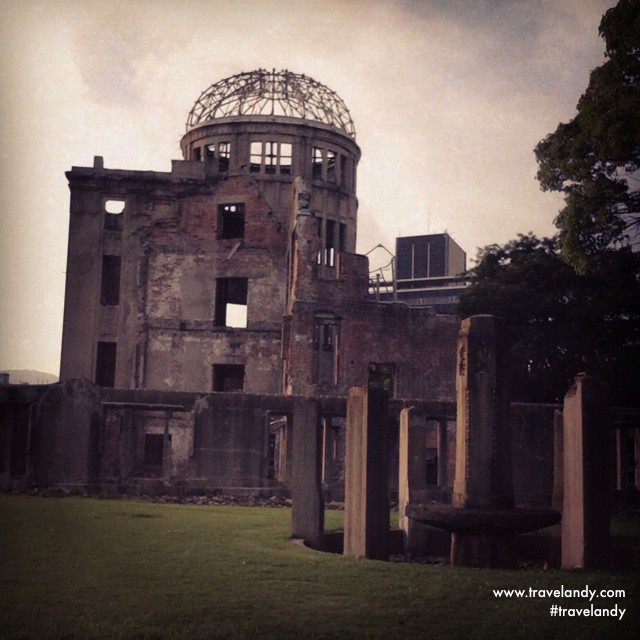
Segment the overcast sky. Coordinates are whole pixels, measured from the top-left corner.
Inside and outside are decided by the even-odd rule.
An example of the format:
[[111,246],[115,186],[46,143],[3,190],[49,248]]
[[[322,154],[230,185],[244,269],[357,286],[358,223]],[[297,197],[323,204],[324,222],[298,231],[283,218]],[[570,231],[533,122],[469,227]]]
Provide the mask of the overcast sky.
[[58,373],[63,307],[69,196],[64,172],[74,166],[92,166],[94,154],[103,156],[106,168],[170,171],[170,160],[181,158],[179,144],[189,110],[204,88],[229,75],[258,68],[286,69],[308,75],[336,91],[350,108],[362,153],[358,174],[359,222],[358,251],[364,254],[380,242],[393,251],[396,236],[448,232],[465,249],[470,264],[479,246],[506,242],[522,232],[550,235],[561,198],[539,191],[533,149],[538,141],[574,115],[576,103],[587,84],[589,71],[603,62],[603,43],[597,32],[601,15],[615,0],[165,0],[57,1],[0,0],[0,370],[18,368]]

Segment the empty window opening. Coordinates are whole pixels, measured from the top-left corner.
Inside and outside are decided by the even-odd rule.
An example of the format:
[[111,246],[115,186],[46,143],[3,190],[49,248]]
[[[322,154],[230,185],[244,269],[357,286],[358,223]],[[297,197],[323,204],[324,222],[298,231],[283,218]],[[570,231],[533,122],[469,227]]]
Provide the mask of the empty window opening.
[[277,169],[278,160],[277,143],[275,142],[264,142],[264,156],[265,172],[268,174],[275,174]]
[[347,186],[348,179],[347,164],[347,156],[340,154],[340,184],[343,186]]
[[327,181],[334,183],[336,182],[336,152],[329,150],[326,151],[327,169]]
[[273,141],[252,141],[250,148],[250,171],[255,173],[260,172],[273,175],[278,173],[284,175],[290,175],[292,162],[292,147],[291,143],[284,143]]
[[438,485],[438,470],[437,448],[426,448],[425,453],[425,462],[426,484],[429,485]]
[[214,321],[217,326],[223,326],[239,328],[247,328],[247,302],[248,278],[219,278],[216,282],[216,300]]
[[110,214],[120,214],[124,211],[125,205],[125,200],[115,199],[110,199],[105,201],[105,211]]
[[97,344],[95,381],[97,385],[105,387],[115,387],[116,354],[117,346],[115,342],[98,342]]
[[201,161],[202,159],[202,152],[200,147],[194,147],[192,151],[192,160],[195,161]]
[[337,385],[338,360],[338,348],[339,328],[335,319],[325,318],[316,319],[314,330],[314,382],[325,385]]
[[313,147],[312,160],[312,179],[322,179],[323,155],[323,150],[317,147]]
[[223,204],[219,205],[220,238],[224,239],[235,238],[240,238],[244,237],[245,225],[245,207],[243,203]]
[[292,155],[292,143],[280,143],[280,152],[279,159],[280,173],[284,175],[291,175]]
[[[220,172],[227,172],[230,166],[231,150],[231,143],[227,141],[222,141],[217,143],[210,143],[204,146],[204,158],[208,163],[212,163],[215,167],[217,162],[217,170]],[[195,157],[196,148],[194,150],[194,159],[200,160],[200,152],[198,149],[197,157]]]
[[260,172],[262,164],[262,142],[251,142],[250,151],[250,171],[255,173],[256,172]]
[[320,222],[318,229],[318,234],[321,239],[321,249],[319,249],[317,256],[317,264],[332,267],[336,267],[336,254],[345,250],[346,234],[346,225],[330,219],[326,219]]
[[218,170],[221,172],[227,172],[229,169],[231,153],[231,147],[230,142],[220,142],[218,145]]
[[326,229],[324,253],[324,264],[330,267],[335,267],[335,235],[337,224],[332,220],[326,220]]
[[[157,469],[162,467],[164,455],[164,446],[165,438],[164,434],[145,434],[144,447],[144,465],[148,468]],[[167,437],[170,443],[172,437],[169,433]]]
[[102,262],[101,297],[100,299],[102,306],[115,306],[119,305],[120,291],[121,261],[121,256],[106,255],[102,255]]
[[213,387],[213,391],[218,392],[242,392],[244,388],[245,366],[237,364],[217,364],[212,366]]
[[369,372],[368,387],[385,389],[390,397],[394,397],[395,389],[395,364],[387,363],[369,363]]

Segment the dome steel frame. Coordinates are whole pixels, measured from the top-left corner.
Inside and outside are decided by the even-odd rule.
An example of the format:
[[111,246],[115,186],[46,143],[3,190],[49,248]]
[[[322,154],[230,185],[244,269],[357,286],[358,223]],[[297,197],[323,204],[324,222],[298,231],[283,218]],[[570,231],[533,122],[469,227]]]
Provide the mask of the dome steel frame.
[[281,116],[299,118],[314,121],[335,127],[355,139],[355,127],[348,109],[338,94],[324,85],[303,74],[298,74],[285,70],[280,71],[259,69],[254,71],[241,73],[228,77],[213,84],[200,95],[188,115],[186,126],[187,131],[197,126],[218,118],[241,116]]

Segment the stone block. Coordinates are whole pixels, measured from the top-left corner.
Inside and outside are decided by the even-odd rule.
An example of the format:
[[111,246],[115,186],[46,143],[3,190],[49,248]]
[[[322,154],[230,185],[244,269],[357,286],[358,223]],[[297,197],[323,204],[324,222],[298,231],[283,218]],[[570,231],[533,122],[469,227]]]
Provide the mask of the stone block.
[[388,400],[386,392],[378,388],[356,387],[349,391],[347,411],[345,469],[345,521],[344,554],[363,558],[387,560],[389,553],[389,525],[388,476],[388,451],[387,442],[389,433]]
[[563,496],[562,535],[562,568],[580,567],[587,569],[607,568],[610,561],[610,506],[609,473],[609,428],[606,386],[597,378],[579,374],[564,398]]

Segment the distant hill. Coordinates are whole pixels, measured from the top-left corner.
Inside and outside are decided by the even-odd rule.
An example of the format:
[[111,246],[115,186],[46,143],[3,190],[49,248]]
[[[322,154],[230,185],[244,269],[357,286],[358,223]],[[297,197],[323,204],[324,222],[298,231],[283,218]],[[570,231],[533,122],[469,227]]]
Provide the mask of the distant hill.
[[0,373],[9,373],[9,384],[51,384],[59,381],[58,376],[48,373],[32,370],[0,370]]

